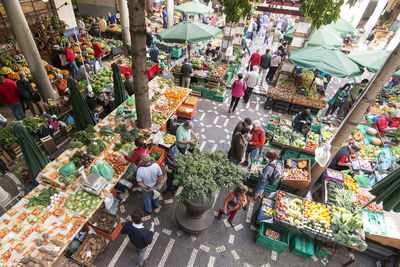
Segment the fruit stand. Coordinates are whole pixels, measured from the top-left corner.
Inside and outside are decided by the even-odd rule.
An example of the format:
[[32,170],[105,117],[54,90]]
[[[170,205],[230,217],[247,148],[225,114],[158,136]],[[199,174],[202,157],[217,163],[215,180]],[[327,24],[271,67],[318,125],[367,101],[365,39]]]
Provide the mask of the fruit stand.
[[[158,92],[158,99],[154,101],[151,107],[151,112],[165,118],[153,124],[150,129],[137,131],[133,125],[135,111],[134,99],[130,98],[95,126],[76,133],[77,141],[70,145],[69,149],[47,165],[38,176],[37,180],[40,184],[5,214],[0,218],[1,226],[0,232],[1,240],[0,254],[3,263],[10,264],[34,262],[46,265],[54,263],[86,223],[101,206],[108,195],[114,191],[114,187],[130,165],[122,157],[122,150],[129,151],[134,149],[133,141],[134,136],[142,136],[148,143],[152,143],[153,133],[157,133],[190,93],[189,89],[181,88],[160,78],[156,78],[148,84],[151,96]],[[88,176],[99,171],[106,180],[105,188],[97,195],[87,193],[84,186],[83,173]],[[75,154],[79,152],[87,153],[91,158],[83,159]],[[168,106],[161,106],[157,103],[163,99],[168,99]],[[78,250],[73,258],[80,261],[82,253]],[[95,247],[93,252],[100,253],[105,246]],[[100,138],[103,142],[102,148],[96,146]],[[153,156],[161,160],[161,156],[156,152]],[[104,241],[103,237],[98,237],[100,243]],[[79,170],[74,167],[82,165]],[[70,165],[74,166],[71,168],[65,168]],[[78,161],[73,160],[74,156]],[[94,255],[90,261],[94,260]]]

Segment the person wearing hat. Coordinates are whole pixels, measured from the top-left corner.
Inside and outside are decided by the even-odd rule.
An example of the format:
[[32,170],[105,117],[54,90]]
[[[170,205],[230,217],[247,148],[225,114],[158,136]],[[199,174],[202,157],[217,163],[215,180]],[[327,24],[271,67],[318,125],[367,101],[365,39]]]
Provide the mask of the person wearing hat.
[[245,118],[244,120],[239,122],[236,126],[233,132],[232,137],[236,134],[234,133],[240,132],[242,128],[248,128],[250,129],[252,125],[252,120],[249,118]]
[[124,84],[126,92],[127,92],[129,96],[133,95],[134,93],[134,88],[133,77],[129,72],[125,72],[124,76],[125,78]]
[[246,142],[247,136],[251,129],[247,128],[242,128],[241,130],[233,135],[231,143],[231,147],[228,153],[228,157],[230,161],[236,165],[242,163],[242,160],[245,154],[246,146]]
[[151,199],[153,199],[153,203],[155,208],[159,208],[159,199],[158,195],[159,195],[158,191],[156,190],[162,179],[162,173],[161,169],[158,164],[151,162],[149,154],[141,154],[141,160],[143,164],[139,167],[137,171],[136,178],[138,184],[142,192],[144,201],[144,209],[148,214],[152,214],[152,204]]
[[178,148],[176,146],[172,146],[169,151],[165,158],[165,167],[167,174],[167,187],[164,193],[170,193],[174,195],[176,193],[177,187],[173,185],[174,176],[177,170],[177,164],[175,160],[179,152]]
[[65,92],[67,88],[67,81],[62,77],[64,76],[60,74],[56,74],[56,80],[54,84],[55,84],[57,91],[60,97],[61,96],[68,94]]
[[396,117],[398,114],[397,110],[392,110],[387,114],[383,114],[379,116],[375,123],[380,134],[384,133],[386,131],[391,131],[396,130],[396,127],[390,127],[392,123],[392,119]]

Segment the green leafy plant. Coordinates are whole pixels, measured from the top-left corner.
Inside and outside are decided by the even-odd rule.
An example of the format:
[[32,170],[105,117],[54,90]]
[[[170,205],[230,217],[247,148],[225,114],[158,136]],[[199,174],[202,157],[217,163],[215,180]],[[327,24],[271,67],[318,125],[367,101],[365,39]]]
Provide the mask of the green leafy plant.
[[319,1],[311,0],[307,0],[302,3],[300,10],[302,12],[303,16],[311,20],[312,26],[318,29],[322,26],[329,24],[337,20],[340,16],[341,6],[346,3],[351,7],[358,1],[354,0],[346,0],[348,1],[342,0],[317,0]]
[[204,202],[208,201],[222,186],[233,187],[241,184],[242,180],[248,176],[248,171],[240,166],[237,166],[228,161],[227,155],[220,151],[202,153],[197,151],[192,153],[181,154],[177,157],[176,162],[178,167],[174,180],[174,185],[184,187],[178,198],[181,202],[187,199],[200,200]]

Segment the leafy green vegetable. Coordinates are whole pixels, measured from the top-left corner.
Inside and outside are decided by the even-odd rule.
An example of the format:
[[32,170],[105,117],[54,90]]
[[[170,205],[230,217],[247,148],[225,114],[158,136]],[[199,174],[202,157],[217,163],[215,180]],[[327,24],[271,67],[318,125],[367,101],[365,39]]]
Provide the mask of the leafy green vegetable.
[[104,136],[114,135],[115,134],[111,127],[109,126],[103,126],[102,128],[101,126],[100,133],[101,134]]
[[150,160],[153,162],[157,162],[160,158],[162,156],[162,152],[160,151],[153,150],[152,152],[151,150],[150,156]]
[[28,207],[32,207],[35,205],[45,206],[45,207],[50,205],[50,197],[57,193],[57,192],[54,188],[50,187],[51,188],[44,188],[42,192],[36,197],[31,197],[29,200],[29,202]]
[[178,165],[174,180],[174,185],[179,186],[183,186],[183,191],[178,197],[181,202],[187,199],[193,199],[205,202],[209,200],[222,186],[226,186],[232,188],[242,183],[242,180],[249,176],[249,171],[239,166],[236,166],[229,161],[226,154],[220,151],[201,153],[198,151],[192,152],[194,153],[179,154],[175,161]]
[[78,141],[74,141],[70,143],[69,146],[70,149],[78,148],[82,148],[84,145],[82,142]]
[[89,145],[91,142],[92,144],[93,139],[96,136],[95,133],[96,132],[92,125],[89,125],[85,130],[79,131],[75,133],[75,136],[78,140],[79,141],[86,145]]
[[133,142],[134,140],[134,136],[129,132],[122,132],[121,135],[122,139],[127,142]]

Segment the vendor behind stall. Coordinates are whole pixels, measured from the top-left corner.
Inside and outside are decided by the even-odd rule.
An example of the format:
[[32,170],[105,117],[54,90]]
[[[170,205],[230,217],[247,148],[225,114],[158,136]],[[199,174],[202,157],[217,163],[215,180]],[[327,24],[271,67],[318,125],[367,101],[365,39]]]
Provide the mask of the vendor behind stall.
[[215,49],[213,49],[210,43],[206,45],[208,46],[207,47],[205,51],[206,56],[210,58],[212,60],[216,58],[216,53]]
[[349,143],[348,145],[341,147],[334,157],[333,158],[329,166],[330,169],[339,170],[339,171],[344,170],[350,167],[351,165],[351,159],[354,158],[357,153],[360,149],[360,148],[357,144]]
[[178,127],[176,133],[176,139],[177,147],[180,153],[185,154],[187,149],[188,145],[193,145],[194,141],[191,140],[191,136],[197,140],[198,140],[198,138],[192,129],[193,127],[193,122],[191,121],[186,121]]
[[310,131],[312,122],[311,112],[310,109],[307,108],[297,115],[296,116],[293,121],[293,125],[292,125],[294,130],[301,133],[305,136]]
[[389,112],[391,113],[380,115],[375,122],[376,125],[378,130],[380,133],[381,134],[386,131],[391,131],[396,130],[396,127],[390,127],[392,123],[392,121],[390,121],[398,115],[397,109],[392,111]]

